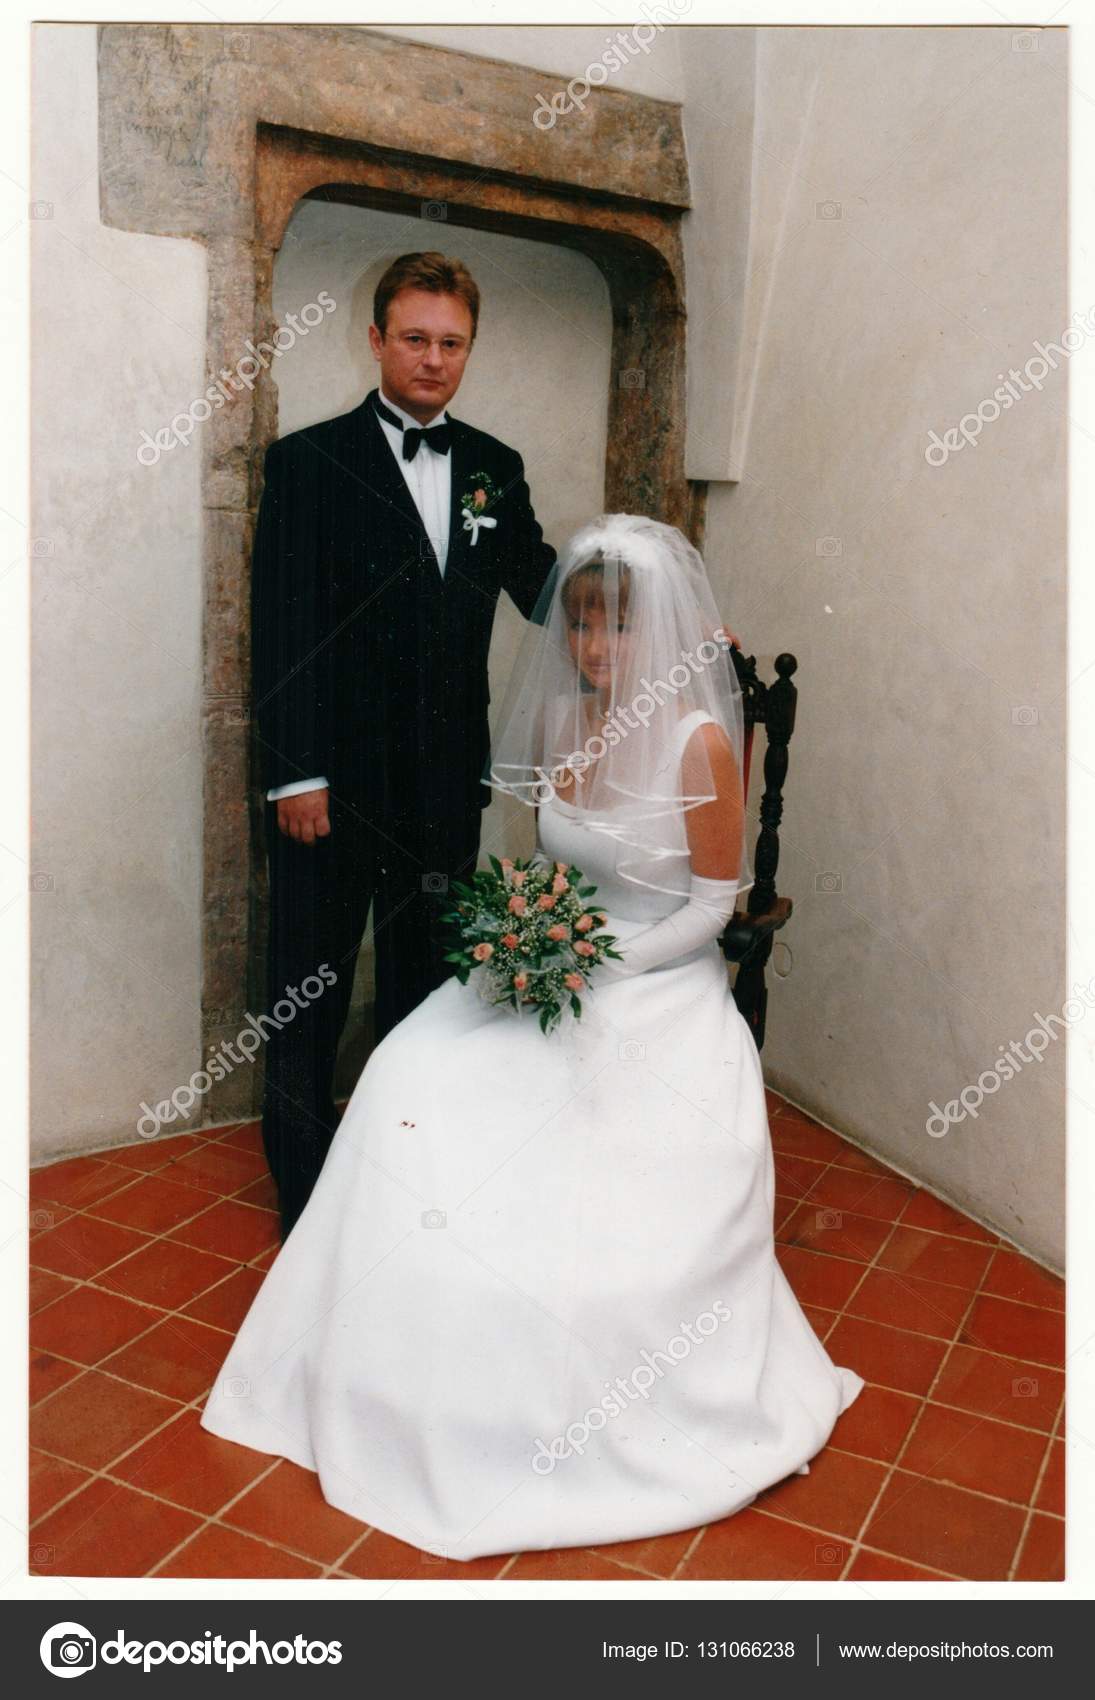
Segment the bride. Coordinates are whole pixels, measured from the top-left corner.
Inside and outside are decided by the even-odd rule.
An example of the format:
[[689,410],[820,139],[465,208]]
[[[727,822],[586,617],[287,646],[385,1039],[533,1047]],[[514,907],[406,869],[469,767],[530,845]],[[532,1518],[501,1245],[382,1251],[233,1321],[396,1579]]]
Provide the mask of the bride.
[[743,835],[741,700],[732,666],[711,635],[719,622],[701,559],[676,529],[638,516],[607,515],[578,531],[548,580],[502,710],[488,780],[516,812],[536,811],[537,852],[585,874],[621,956],[594,967],[579,1016],[545,1036],[533,1014],[497,1007],[451,977],[376,1047],[358,1081],[310,1199],[257,1294],[200,1417],[206,1430],[313,1470],[329,1504],[418,1548],[452,1559],[652,1537],[724,1519],[815,1456],[864,1382],[829,1360],[773,1256],[773,1166],[758,1051],[732,997],[718,939],[749,877]]

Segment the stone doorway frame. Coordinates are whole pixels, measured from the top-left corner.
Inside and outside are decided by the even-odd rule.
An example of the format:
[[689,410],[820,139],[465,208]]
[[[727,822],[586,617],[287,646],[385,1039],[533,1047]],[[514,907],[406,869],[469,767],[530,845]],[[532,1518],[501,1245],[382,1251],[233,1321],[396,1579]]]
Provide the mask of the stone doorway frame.
[[[608,510],[643,511],[680,526],[701,546],[706,486],[685,479],[685,295],[680,220],[690,201],[680,106],[597,86],[576,111],[563,77],[347,26],[178,27],[109,25],[100,27],[100,200],[103,222],[116,228],[199,239],[208,253],[207,371],[217,375],[275,332],[272,271],[292,213],[301,198],[318,197],[417,215],[423,222],[419,247],[442,247],[445,224],[465,225],[576,248],[596,263],[608,286],[614,327],[604,501]],[[202,1054],[238,1033],[257,987],[264,885],[250,776],[248,607],[251,538],[265,448],[277,432],[276,390],[267,373],[209,418],[203,434],[203,784]],[[203,1103],[207,1123],[249,1116],[256,1110],[257,1071],[240,1071],[212,1088]]]

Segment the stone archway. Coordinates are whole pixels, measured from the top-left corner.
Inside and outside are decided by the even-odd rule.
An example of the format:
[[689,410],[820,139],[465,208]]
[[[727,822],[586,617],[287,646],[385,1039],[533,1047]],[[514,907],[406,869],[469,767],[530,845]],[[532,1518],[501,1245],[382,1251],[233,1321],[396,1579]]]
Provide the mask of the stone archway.
[[[423,247],[439,245],[433,219],[579,248],[600,268],[608,284],[614,325],[604,506],[643,511],[680,526],[701,543],[705,488],[684,478],[685,320],[680,218],[690,201],[679,107],[601,87],[545,130],[533,118],[567,87],[560,77],[347,27],[267,25],[256,30],[109,25],[100,29],[100,195],[104,222],[123,229],[196,238],[208,251],[207,371],[215,375],[273,332],[273,263],[296,203],[317,196],[414,214],[424,221]],[[210,416],[203,441],[203,1046],[237,1034],[254,980],[248,973],[259,918],[249,808],[249,554],[263,452],[277,429],[275,386],[261,380]],[[205,1112],[211,1121],[252,1114],[255,1083],[240,1072],[209,1093]]]

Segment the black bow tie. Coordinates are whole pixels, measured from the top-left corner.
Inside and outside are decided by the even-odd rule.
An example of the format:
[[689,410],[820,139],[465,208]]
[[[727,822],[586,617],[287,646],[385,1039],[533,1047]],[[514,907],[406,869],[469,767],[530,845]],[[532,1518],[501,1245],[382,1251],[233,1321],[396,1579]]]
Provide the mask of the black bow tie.
[[401,420],[377,397],[375,403],[378,414],[403,433],[402,454],[404,460],[413,460],[422,441],[439,454],[448,454],[451,444],[451,429],[449,424],[438,424],[427,428],[417,427],[404,427]]

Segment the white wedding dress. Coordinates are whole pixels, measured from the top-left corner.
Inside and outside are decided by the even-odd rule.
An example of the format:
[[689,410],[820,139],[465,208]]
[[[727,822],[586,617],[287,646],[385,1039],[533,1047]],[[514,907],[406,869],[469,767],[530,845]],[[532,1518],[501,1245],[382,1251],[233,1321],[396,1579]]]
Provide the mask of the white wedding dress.
[[[814,1457],[864,1382],[832,1362],[803,1314],[773,1254],[773,1167],[759,1054],[734,1001],[717,941],[680,960],[591,990],[580,1018],[545,1039],[535,1018],[489,1007],[471,981],[447,980],[381,1042],[363,1070],[310,1200],[259,1290],[203,1410],[201,1425],[220,1436],[315,1470],[328,1503],[418,1548],[453,1559],[644,1538],[703,1525],[731,1514]],[[627,939],[686,901],[620,879],[612,839],[582,824],[581,809],[554,801],[539,810],[539,844],[546,855],[582,868],[625,952]],[[666,823],[670,844],[687,857],[680,816]]]

